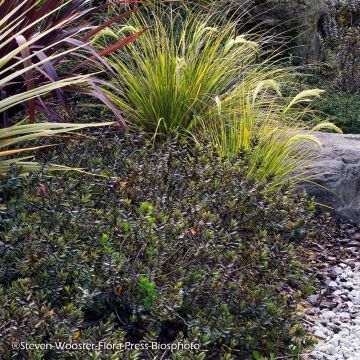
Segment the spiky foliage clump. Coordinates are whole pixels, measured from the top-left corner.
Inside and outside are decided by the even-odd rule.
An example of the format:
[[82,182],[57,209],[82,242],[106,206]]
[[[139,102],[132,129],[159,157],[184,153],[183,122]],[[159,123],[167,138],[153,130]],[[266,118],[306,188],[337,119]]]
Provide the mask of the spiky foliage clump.
[[185,20],[174,11],[169,15],[153,14],[151,18],[138,15],[132,17],[126,26],[114,26],[98,35],[96,39],[100,45],[112,40],[117,41],[127,34],[135,33],[144,28],[148,29],[137,41],[130,44],[125,50],[114,53],[109,57],[109,62],[116,74],[107,95],[124,110],[128,123],[132,126],[151,134],[163,134],[188,131],[194,127],[198,117],[208,114],[214,107],[214,99],[217,95],[222,99],[230,97],[236,89],[244,84],[244,78],[248,82],[260,81],[270,77],[276,78],[281,73],[268,67],[262,71],[256,66],[256,60],[259,54],[259,46],[246,35],[237,35],[235,23],[217,27],[211,19],[192,15]]
[[[117,116],[120,124],[124,130],[125,126],[117,109],[100,89],[96,85],[96,79],[90,75],[81,75],[82,71],[73,69],[66,74],[63,69],[69,58],[81,60],[83,55],[79,48],[85,48],[86,52],[94,57],[93,61],[97,61],[106,66],[100,55],[90,46],[86,44],[86,40],[108,25],[106,24],[90,29],[90,22],[84,20],[95,8],[82,8],[88,1],[64,2],[45,0],[41,2],[33,0],[19,0],[9,1],[1,0],[0,5],[0,113],[1,119],[0,140],[0,175],[4,175],[8,170],[11,164],[16,163],[21,166],[25,172],[38,168],[38,164],[30,161],[31,155],[15,159],[12,155],[33,151],[39,148],[35,146],[22,148],[18,148],[19,145],[41,137],[47,137],[92,126],[110,125],[108,123],[85,125],[63,123],[59,124],[47,123],[35,124],[17,123],[13,119],[18,110],[24,106],[31,122],[35,121],[36,111],[43,112],[50,120],[63,120],[61,113],[54,110],[50,105],[49,96],[53,95],[57,100],[58,104],[63,106],[63,111],[70,111],[65,94],[66,90],[96,96],[111,108]],[[113,45],[111,49],[102,49],[101,54],[106,54],[119,47],[136,37],[136,35]],[[65,169],[65,167],[53,167],[53,169]],[[117,19],[121,18],[127,14],[120,14]],[[88,89],[85,85],[91,85],[93,89]],[[83,39],[77,39],[80,33]],[[114,19],[107,21],[111,23]]]
[[[68,91],[82,93],[96,97],[111,108],[121,123],[122,119],[120,113],[96,84],[97,80],[94,76],[84,79],[89,88],[69,82],[71,78],[87,73],[94,63],[110,70],[101,57],[124,45],[129,41],[133,40],[137,35],[130,37],[112,45],[111,49],[103,49],[98,53],[87,43],[89,39],[112,22],[121,20],[126,14],[120,14],[115,18],[97,26],[92,26],[91,16],[98,8],[88,6],[89,2],[85,0],[71,1],[61,1],[45,0],[40,2],[36,0],[16,0],[10,1],[0,0],[0,76],[1,106],[0,110],[1,126],[5,127],[14,123],[11,119],[15,112],[25,106],[31,121],[35,122],[35,115],[37,111],[42,112],[50,121],[64,121],[63,112],[71,113],[65,94]],[[50,93],[62,108],[59,112],[49,98]],[[17,95],[17,102],[11,102],[15,95]],[[118,3],[126,3],[130,1],[118,1]],[[87,68],[82,67],[85,63]]]

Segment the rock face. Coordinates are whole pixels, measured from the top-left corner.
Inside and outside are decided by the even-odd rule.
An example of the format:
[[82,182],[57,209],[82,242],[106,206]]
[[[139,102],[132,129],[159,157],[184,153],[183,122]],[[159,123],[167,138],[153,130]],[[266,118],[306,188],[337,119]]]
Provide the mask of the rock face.
[[316,201],[332,207],[338,215],[360,224],[360,135],[353,135],[326,133],[318,133],[317,136],[323,148],[317,151],[317,158],[312,164],[310,168],[310,173],[314,176],[314,180],[323,187],[316,186],[310,184],[304,185],[306,190],[310,196],[314,196]]
[[269,28],[276,30],[276,33],[281,34],[292,40],[289,44],[292,48],[292,53],[299,58],[307,60],[317,60],[321,58],[321,54],[320,33],[324,31],[323,27],[324,21],[330,14],[331,3],[327,0],[254,0],[250,3],[245,0],[237,0],[239,4],[244,3],[251,18],[257,23],[262,23],[269,26]]

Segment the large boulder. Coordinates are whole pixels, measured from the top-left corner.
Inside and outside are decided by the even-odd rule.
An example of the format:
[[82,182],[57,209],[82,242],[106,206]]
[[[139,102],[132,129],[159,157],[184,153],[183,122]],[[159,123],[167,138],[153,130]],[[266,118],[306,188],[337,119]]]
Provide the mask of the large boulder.
[[316,151],[316,158],[310,167],[310,174],[315,177],[312,179],[321,186],[306,184],[304,186],[309,195],[313,196],[317,202],[332,207],[335,212],[342,217],[349,219],[360,224],[360,135],[353,135],[326,133],[317,133],[317,137],[321,143],[322,147]]

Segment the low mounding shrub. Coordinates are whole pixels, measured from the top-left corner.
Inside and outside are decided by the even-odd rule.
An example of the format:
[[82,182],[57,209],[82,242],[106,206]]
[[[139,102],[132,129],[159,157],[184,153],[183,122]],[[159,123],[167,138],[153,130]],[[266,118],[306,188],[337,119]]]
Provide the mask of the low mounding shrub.
[[[72,158],[73,164],[111,177],[90,177],[80,174],[62,173],[52,179],[36,173],[24,179],[17,176],[16,169],[3,181],[0,189],[7,211],[0,217],[0,346],[2,359],[18,358],[47,359],[139,359],[165,358],[178,359],[246,359],[253,350],[266,354],[287,352],[296,329],[290,289],[301,286],[303,271],[295,256],[293,242],[312,233],[310,204],[285,192],[264,196],[264,187],[246,180],[246,161],[226,162],[208,147],[196,148],[190,152],[186,143],[167,141],[153,148],[138,137],[124,138],[108,138],[104,141],[67,142],[58,151],[56,147],[50,160]],[[195,342],[201,347],[197,350],[177,350],[172,353],[162,350],[108,350],[101,353],[80,349],[69,352],[30,350],[12,350],[10,344],[23,341],[38,343],[71,342],[75,344],[104,342],[113,343],[155,341],[170,344],[178,341]]]

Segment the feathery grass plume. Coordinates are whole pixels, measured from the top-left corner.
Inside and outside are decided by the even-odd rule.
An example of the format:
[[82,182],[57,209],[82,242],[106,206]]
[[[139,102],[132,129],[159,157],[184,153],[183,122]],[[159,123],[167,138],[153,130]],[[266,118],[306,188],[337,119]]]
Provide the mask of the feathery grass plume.
[[[219,111],[211,121],[200,119],[201,127],[194,136],[198,142],[205,139],[211,143],[215,151],[225,158],[233,160],[244,159],[247,167],[247,175],[249,179],[267,182],[266,192],[277,190],[283,186],[294,185],[300,182],[308,180],[306,166],[314,159],[315,155],[311,148],[305,144],[310,142],[320,147],[320,144],[316,138],[316,131],[325,130],[342,131],[330,122],[323,122],[310,129],[300,120],[306,115],[311,114],[311,107],[295,106],[303,101],[310,102],[312,97],[317,97],[321,92],[320,90],[304,91],[289,99],[282,96],[279,85],[272,80],[254,83],[254,91],[238,93],[238,108],[228,112]],[[215,101],[218,109],[222,110],[223,106],[216,97]]]
[[217,95],[226,108],[231,108],[239,88],[247,89],[251,83],[272,79],[280,81],[285,71],[275,68],[267,59],[259,65],[257,61],[262,39],[259,43],[248,34],[237,34],[235,22],[223,26],[223,22],[208,16],[191,14],[185,19],[175,11],[166,14],[159,12],[144,15],[134,14],[125,26],[112,26],[111,29],[97,35],[96,42],[103,46],[114,40],[114,33],[120,38],[144,28],[148,29],[139,39],[109,56],[109,62],[116,73],[106,94],[123,110],[130,127],[139,129],[150,134],[184,133],[196,126],[196,119],[200,117],[204,118],[215,109],[213,100]]
[[[305,178],[303,170],[304,162],[310,155],[303,145],[307,141],[317,142],[313,134],[303,134],[305,120],[315,115],[308,105],[313,98],[320,96],[323,91],[319,89],[306,90],[291,96],[296,75],[292,68],[282,68],[278,66],[279,52],[265,53],[267,37],[238,34],[236,23],[225,23],[217,14],[214,18],[191,14],[185,19],[175,11],[165,15],[160,12],[145,16],[135,14],[124,27],[112,27],[111,38],[115,32],[120,37],[143,28],[149,29],[143,36],[124,50],[111,54],[110,63],[117,74],[107,91],[108,96],[123,109],[130,126],[155,136],[172,133],[179,134],[192,134],[198,143],[208,139],[223,158],[236,159],[241,155],[247,159],[249,179],[268,182],[267,191],[277,189],[290,181],[293,184]],[[107,41],[107,34],[99,35],[98,40],[100,44]],[[321,125],[334,130],[334,125]]]

